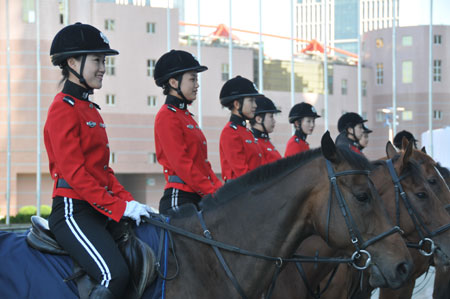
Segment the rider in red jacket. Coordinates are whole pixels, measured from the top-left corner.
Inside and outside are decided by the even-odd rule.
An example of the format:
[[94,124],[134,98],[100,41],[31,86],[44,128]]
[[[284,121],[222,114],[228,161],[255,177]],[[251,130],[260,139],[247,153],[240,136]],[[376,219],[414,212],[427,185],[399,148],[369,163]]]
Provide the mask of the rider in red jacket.
[[220,154],[222,173],[222,177],[225,182],[230,179],[234,179],[256,168],[264,163],[263,154],[252,133],[247,127],[246,121],[254,118],[256,109],[255,98],[264,96],[257,91],[253,82],[240,76],[238,76],[227,81],[222,88],[220,94],[220,101],[223,107],[227,107],[231,112],[231,116],[229,121],[223,129],[220,138]]
[[89,95],[93,94],[93,89],[100,89],[105,71],[105,55],[117,55],[118,51],[111,49],[107,37],[94,27],[86,24],[77,23],[65,27],[57,33],[52,43],[50,52],[52,63],[62,69],[64,85],[62,91],[56,95],[49,109],[44,129],[44,140],[48,155],[50,172],[54,181],[52,211],[49,217],[49,226],[57,241],[97,284],[91,292],[89,298],[121,298],[128,283],[129,274],[128,267],[107,227],[119,221],[123,216],[130,217],[139,224],[141,216],[149,216],[150,208],[134,200],[118,181],[109,165],[109,145],[104,122],[98,111],[100,107],[89,100]]
[[207,66],[201,66],[197,60],[188,52],[177,50],[173,50],[160,57],[155,66],[155,83],[164,89],[164,93],[167,97],[165,103],[161,108],[156,116],[155,123],[155,143],[158,162],[163,166],[166,183],[164,194],[160,201],[159,212],[165,213],[171,210],[176,211],[180,205],[191,203],[197,205],[203,196],[215,192],[222,184],[213,171],[207,155],[207,144],[204,134],[187,107],[196,99],[198,87],[197,73],[207,70]]
[[315,119],[321,117],[317,113],[315,108],[308,103],[303,102],[295,105],[291,108],[289,115],[289,122],[293,124],[296,130],[295,133],[288,141],[285,152],[285,157],[297,154],[306,151],[310,149],[309,145],[306,141],[307,135],[311,135],[315,127]]
[[256,141],[260,147],[263,154],[264,160],[264,164],[270,163],[282,158],[282,157],[275,147],[270,141],[269,134],[273,132],[275,127],[276,122],[274,116],[274,114],[282,112],[276,108],[274,104],[269,98],[265,97],[256,98],[257,107],[255,113],[255,117],[252,119],[250,121],[252,127],[252,131]]
[[359,114],[353,112],[349,112],[344,114],[339,118],[338,123],[338,129],[340,133],[336,139],[336,146],[346,147],[359,154],[362,154],[359,142],[364,132],[364,123],[368,121],[363,119]]

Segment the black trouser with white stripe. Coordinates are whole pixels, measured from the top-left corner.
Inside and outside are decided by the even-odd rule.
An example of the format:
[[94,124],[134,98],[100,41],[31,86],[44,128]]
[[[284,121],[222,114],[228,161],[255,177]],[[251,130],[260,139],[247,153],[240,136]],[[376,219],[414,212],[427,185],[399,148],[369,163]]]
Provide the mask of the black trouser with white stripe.
[[52,210],[49,220],[49,226],[57,241],[84,270],[95,280],[100,284],[108,288],[117,298],[121,298],[127,285],[129,276],[129,271],[126,263],[114,240],[106,228],[108,222],[108,218],[94,209],[88,202],[81,200],[73,199],[65,197],[55,197],[53,200]]
[[164,190],[164,194],[160,201],[159,208],[159,212],[163,214],[167,213],[171,210],[174,211],[178,211],[179,207],[184,204],[191,203],[197,205],[201,201],[201,196],[196,193],[188,192],[174,188],[169,188]]

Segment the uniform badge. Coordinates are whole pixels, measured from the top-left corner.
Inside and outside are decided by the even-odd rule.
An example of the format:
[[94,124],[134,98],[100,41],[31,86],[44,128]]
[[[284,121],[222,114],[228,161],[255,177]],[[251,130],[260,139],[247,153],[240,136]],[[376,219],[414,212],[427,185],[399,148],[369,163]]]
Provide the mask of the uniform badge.
[[86,122],[86,123],[90,128],[94,128],[96,126],[96,122],[90,121]]
[[100,123],[99,126],[102,128],[106,128],[106,125],[104,123]]
[[186,126],[188,127],[186,128],[193,129],[194,127],[194,126],[190,124]]
[[251,144],[252,142],[252,140],[247,140],[249,139],[245,140],[246,143]]

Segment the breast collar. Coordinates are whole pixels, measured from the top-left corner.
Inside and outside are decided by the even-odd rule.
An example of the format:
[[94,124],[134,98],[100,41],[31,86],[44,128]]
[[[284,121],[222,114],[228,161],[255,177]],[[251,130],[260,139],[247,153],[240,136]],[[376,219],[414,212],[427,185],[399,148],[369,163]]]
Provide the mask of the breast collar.
[[261,131],[254,128],[252,128],[252,132],[255,138],[262,139],[269,139],[269,135]]
[[231,123],[237,126],[241,126],[245,128],[246,128],[246,121],[242,118],[241,117],[234,114],[232,114],[229,120]]
[[85,101],[89,101],[89,95],[93,94],[93,90],[91,89],[87,89],[77,84],[76,84],[69,80],[66,80],[62,92],[65,94],[71,95],[77,99]]
[[296,130],[295,132],[295,136],[301,140],[306,141],[307,135],[302,132],[304,131],[300,130]]
[[187,110],[188,103],[184,100],[178,98],[172,95],[167,95],[166,99],[165,104],[174,106],[175,107],[181,110]]

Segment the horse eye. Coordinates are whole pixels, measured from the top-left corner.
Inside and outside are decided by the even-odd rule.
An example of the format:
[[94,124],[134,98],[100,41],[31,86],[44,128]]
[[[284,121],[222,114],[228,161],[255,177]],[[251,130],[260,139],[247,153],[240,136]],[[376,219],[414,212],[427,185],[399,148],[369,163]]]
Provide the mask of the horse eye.
[[430,178],[426,181],[428,181],[428,183],[433,185],[437,183],[437,180],[434,178]]
[[365,193],[361,194],[360,194],[356,196],[356,199],[361,202],[367,202],[369,199],[368,195]]
[[421,199],[423,199],[427,198],[427,193],[425,192],[420,192],[416,193],[416,196]]

